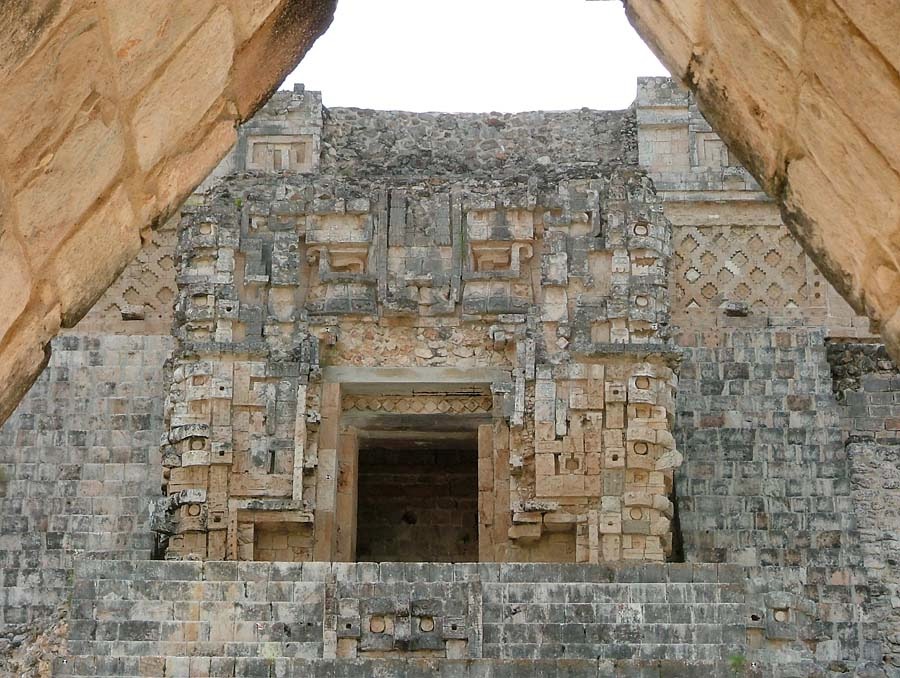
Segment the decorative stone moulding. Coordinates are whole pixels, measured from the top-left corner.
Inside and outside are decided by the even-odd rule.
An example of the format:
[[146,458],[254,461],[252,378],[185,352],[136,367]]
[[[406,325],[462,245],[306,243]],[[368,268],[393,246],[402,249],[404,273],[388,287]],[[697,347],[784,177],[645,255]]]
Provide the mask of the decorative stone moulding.
[[471,242],[471,273],[466,276],[468,280],[487,279],[497,277],[507,277],[516,278],[521,275],[521,266],[522,262],[531,258],[533,253],[533,246],[529,243],[480,241],[482,242]]
[[268,136],[248,136],[246,169],[271,172],[290,171],[302,173],[312,172],[314,165],[312,154],[313,144],[312,139],[308,137],[281,135],[272,135]]

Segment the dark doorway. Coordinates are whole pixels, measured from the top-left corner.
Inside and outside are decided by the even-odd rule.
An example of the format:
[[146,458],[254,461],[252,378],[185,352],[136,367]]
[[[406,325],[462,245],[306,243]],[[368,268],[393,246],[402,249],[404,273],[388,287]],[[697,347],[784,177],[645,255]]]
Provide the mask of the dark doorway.
[[477,437],[473,434],[447,433],[431,432],[425,439],[413,440],[408,438],[360,440],[358,479],[357,561],[450,562],[476,562],[478,558],[478,462]]

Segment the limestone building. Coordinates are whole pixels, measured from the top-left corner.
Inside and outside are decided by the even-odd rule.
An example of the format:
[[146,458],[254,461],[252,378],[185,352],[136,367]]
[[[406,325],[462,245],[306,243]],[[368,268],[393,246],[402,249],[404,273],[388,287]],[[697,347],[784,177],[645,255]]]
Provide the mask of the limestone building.
[[[158,511],[161,532],[168,535],[166,556],[248,560],[556,561],[664,560],[672,548],[672,477],[681,460],[674,442],[675,355],[668,340],[667,275],[672,234],[647,177],[631,168],[603,168],[587,134],[546,116],[552,144],[573,130],[576,161],[561,167],[563,149],[536,174],[523,175],[528,163],[515,143],[490,141],[492,130],[522,123],[497,117],[473,120],[487,140],[472,140],[482,171],[470,174],[425,163],[396,172],[373,161],[341,175],[329,169],[329,156],[351,139],[325,133],[319,93],[282,94],[243,131],[230,174],[210,189],[200,205],[185,210],[179,248],[176,352],[167,404],[168,434],[161,454],[167,496]],[[415,116],[401,133],[433,136],[441,127],[440,116]],[[513,155],[506,167],[489,168],[501,152]],[[595,116],[572,116],[582,128]]]
[[0,433],[3,475],[2,622],[16,633],[64,606],[70,619],[67,655],[55,664],[59,675],[523,675],[686,675],[818,675],[897,670],[900,578],[893,569],[900,378],[867,320],[857,317],[828,285],[785,229],[775,208],[700,116],[690,97],[666,79],[645,79],[631,109],[507,114],[428,114],[324,108],[318,91],[279,92],[240,132],[235,149],[72,334],[58,338],[50,367]]

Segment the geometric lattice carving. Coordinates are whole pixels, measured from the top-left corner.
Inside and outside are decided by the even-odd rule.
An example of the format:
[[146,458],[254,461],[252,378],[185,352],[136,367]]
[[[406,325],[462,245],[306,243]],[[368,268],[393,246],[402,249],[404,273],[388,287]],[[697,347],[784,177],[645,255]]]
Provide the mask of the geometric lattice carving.
[[806,257],[799,245],[785,228],[778,226],[772,227],[706,226],[702,227],[680,226],[674,229],[675,249],[672,268],[673,306],[678,310],[700,308],[712,311],[726,301],[740,301],[755,309],[769,308],[775,310],[805,306],[809,298],[806,280]]
[[79,331],[97,331],[134,334],[168,334],[172,328],[174,302],[177,295],[175,277],[175,252],[178,219],[177,215],[150,233],[153,239],[142,247],[138,254],[78,325]]

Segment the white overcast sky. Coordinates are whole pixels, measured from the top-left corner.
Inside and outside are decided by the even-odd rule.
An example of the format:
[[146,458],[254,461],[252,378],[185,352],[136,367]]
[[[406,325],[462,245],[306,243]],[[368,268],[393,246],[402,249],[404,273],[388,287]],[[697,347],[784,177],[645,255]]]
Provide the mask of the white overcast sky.
[[322,90],[324,105],[419,111],[497,111],[554,110],[578,108],[616,109],[627,107],[635,97],[637,76],[669,74],[629,25],[620,2],[576,0],[339,0],[333,23],[282,86],[287,89],[302,81],[309,90]]

